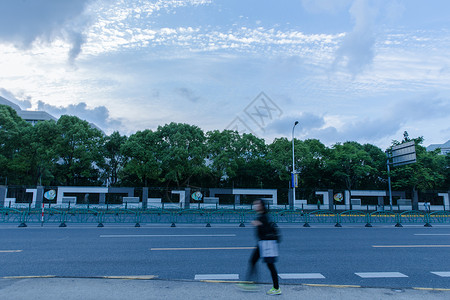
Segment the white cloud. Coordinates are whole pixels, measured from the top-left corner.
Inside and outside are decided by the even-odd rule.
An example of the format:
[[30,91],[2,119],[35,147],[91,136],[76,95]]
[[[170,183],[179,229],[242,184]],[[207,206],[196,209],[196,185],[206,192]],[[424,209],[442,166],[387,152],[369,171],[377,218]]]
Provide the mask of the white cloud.
[[349,11],[355,23],[353,30],[345,36],[339,48],[336,52],[336,57],[332,67],[344,66],[349,72],[355,76],[363,71],[368,66],[372,63],[374,56],[375,35],[374,30],[374,25],[378,10],[370,5],[368,0],[355,0],[352,5]]
[[0,9],[2,16],[0,19],[0,41],[11,43],[17,47],[21,48],[28,49],[36,42],[50,43],[57,39],[67,40],[72,45],[69,55],[69,59],[73,61],[80,52],[83,41],[83,32],[88,23],[88,19],[83,14],[85,8],[91,0],[64,1],[52,0],[35,0],[33,1],[0,1]]

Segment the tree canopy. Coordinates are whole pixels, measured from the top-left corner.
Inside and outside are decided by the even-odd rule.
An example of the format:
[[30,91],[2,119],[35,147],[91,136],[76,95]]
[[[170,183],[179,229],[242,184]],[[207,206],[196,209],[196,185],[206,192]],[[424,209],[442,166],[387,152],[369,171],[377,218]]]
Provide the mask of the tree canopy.
[[[160,126],[154,131],[147,129],[124,137],[118,132],[106,135],[86,122],[74,116],[62,116],[57,122],[51,121],[38,122],[35,127],[22,120],[12,108],[0,104],[0,184],[17,185],[82,185],[200,187],[287,188],[292,170],[292,141],[285,138],[277,138],[270,144],[251,134],[241,134],[229,130],[204,132],[197,126],[179,123],[172,123]],[[316,139],[301,140],[295,139],[295,170],[299,175],[299,187],[305,189],[387,189],[386,152],[372,144],[362,144],[352,141],[336,144],[328,147]],[[392,184],[393,190],[448,190],[450,186],[450,155],[440,155],[438,150],[428,152],[422,145],[423,137],[411,139],[406,132],[402,141],[393,141],[392,145],[412,140],[416,143],[417,163],[391,169]]]

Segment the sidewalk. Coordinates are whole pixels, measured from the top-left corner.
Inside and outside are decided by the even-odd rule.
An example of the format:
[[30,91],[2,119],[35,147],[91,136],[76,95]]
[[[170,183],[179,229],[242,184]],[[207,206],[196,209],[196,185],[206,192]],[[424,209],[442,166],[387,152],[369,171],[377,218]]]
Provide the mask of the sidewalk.
[[92,299],[99,300],[106,299],[110,300],[121,299],[181,299],[185,300],[194,299],[231,299],[235,300],[242,299],[269,299],[275,297],[275,299],[318,299],[322,300],[327,299],[359,299],[402,299],[406,300],[425,299],[450,299],[450,290],[429,290],[351,287],[327,286],[299,285],[281,285],[283,294],[278,296],[269,296],[264,293],[272,286],[264,284],[259,285],[259,290],[255,292],[245,292],[238,289],[234,283],[187,281],[171,281],[154,279],[146,280],[79,278],[25,278],[23,279],[0,279],[0,299],[16,300],[28,299],[63,300],[67,299],[86,300]]

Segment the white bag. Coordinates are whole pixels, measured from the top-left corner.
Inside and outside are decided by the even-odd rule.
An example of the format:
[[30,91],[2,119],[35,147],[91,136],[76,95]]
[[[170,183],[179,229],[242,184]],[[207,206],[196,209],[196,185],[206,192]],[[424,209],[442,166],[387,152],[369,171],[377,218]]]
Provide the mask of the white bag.
[[278,257],[278,242],[275,240],[260,240],[258,243],[259,248],[260,252],[260,256],[264,258],[267,257]]

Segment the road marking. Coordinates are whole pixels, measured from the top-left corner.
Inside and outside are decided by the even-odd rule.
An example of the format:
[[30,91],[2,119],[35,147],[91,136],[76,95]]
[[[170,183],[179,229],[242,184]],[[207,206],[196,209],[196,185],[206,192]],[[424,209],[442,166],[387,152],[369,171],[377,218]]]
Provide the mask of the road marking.
[[372,245],[372,247],[377,248],[446,248],[450,247],[450,245]]
[[199,274],[195,275],[195,280],[238,280],[239,278],[239,274]]
[[24,250],[0,250],[0,253],[16,253],[21,252]]
[[153,275],[139,275],[135,276],[103,276],[100,278],[111,279],[118,279],[135,280],[147,280],[157,278],[157,276]]
[[428,288],[418,287],[414,287],[411,289],[418,290],[434,291],[450,291],[450,289],[442,288]]
[[140,237],[234,237],[237,235],[235,234],[202,234],[192,235],[187,234],[189,235],[100,235],[101,238],[121,238]]
[[342,288],[359,288],[362,286],[356,285],[342,285],[324,284],[302,284],[302,285],[314,287],[325,287]]
[[167,251],[186,250],[243,250],[256,249],[256,247],[202,247],[198,248],[150,248],[151,251]]
[[54,278],[57,276],[55,275],[31,275],[29,276],[6,276],[1,278],[6,279],[22,279],[39,278]]
[[319,273],[284,273],[282,274],[278,274],[281,279],[322,279],[326,278],[321,274]]
[[450,234],[415,234],[413,235],[422,236],[450,236]]
[[441,277],[450,277],[450,272],[430,272]]
[[362,278],[395,278],[408,277],[408,276],[399,272],[362,272],[358,273],[354,273],[358,276]]

